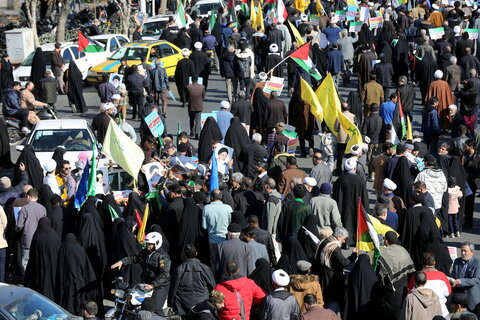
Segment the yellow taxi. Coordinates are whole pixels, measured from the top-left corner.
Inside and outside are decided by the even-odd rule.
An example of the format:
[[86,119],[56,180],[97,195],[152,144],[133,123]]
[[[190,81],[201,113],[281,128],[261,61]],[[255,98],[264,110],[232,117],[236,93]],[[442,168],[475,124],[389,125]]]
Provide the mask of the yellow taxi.
[[157,40],[159,41],[140,41],[126,44],[113,53],[108,60],[90,68],[87,75],[87,82],[94,83],[102,82],[102,78],[103,74],[116,73],[123,59],[127,60],[127,65],[130,66],[141,64],[141,57],[146,56],[148,63],[154,63],[155,58],[160,58],[164,65],[168,77],[174,76],[176,65],[183,57],[179,48],[173,44],[167,41]]

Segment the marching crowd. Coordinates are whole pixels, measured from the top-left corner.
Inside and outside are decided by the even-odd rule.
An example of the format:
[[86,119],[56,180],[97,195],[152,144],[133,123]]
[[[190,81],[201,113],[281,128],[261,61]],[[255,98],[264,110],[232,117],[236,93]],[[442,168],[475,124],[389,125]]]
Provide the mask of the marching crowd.
[[[177,63],[174,79],[181,103],[188,111],[190,132],[177,132],[177,144],[166,129],[158,136],[153,134],[143,119],[154,110],[165,125],[171,86],[159,55],[132,67],[122,60],[118,73],[124,76],[122,84],[114,85],[107,76],[97,87],[101,111],[91,122],[99,143],[103,145],[114,120],[134,143],[138,133],[145,164],[160,163],[166,170],[152,190],[143,168],[129,187],[128,201],[119,204],[102,179],[103,171],[89,170],[94,182],[93,192],[76,207],[86,171],[96,160],[83,151],[74,164],[64,159],[65,148],[58,147],[49,161],[40,164],[31,145],[25,146],[16,163],[12,163],[6,125],[0,120],[0,167],[14,170],[14,178],[0,177],[0,280],[31,287],[75,315],[91,318],[104,317],[103,299],[111,299],[112,281],[121,276],[130,286],[143,282],[153,295],[143,301],[140,319],[155,319],[177,315],[185,319],[476,319],[480,314],[480,261],[475,255],[475,243],[465,242],[460,245],[461,256],[453,261],[444,239],[457,237],[473,228],[477,181],[480,176],[479,137],[476,128],[480,86],[477,41],[468,35],[480,26],[480,16],[475,4],[439,1],[357,3],[361,12],[383,17],[383,26],[372,29],[364,22],[359,32],[351,32],[349,23],[337,12],[348,8],[343,1],[286,1],[284,17],[265,2],[262,26],[232,6],[233,14],[218,8],[215,24],[191,11],[192,24],[181,29],[172,18],[160,36],[179,47],[184,58]],[[62,61],[52,61],[52,71],[46,71],[39,54],[34,59],[31,80],[21,92],[21,85],[13,80],[8,54],[1,60],[0,81],[3,91],[3,115],[20,119],[24,134],[38,121],[34,108],[54,106],[57,92],[67,93],[73,112],[86,112],[81,76],[73,61],[64,74]],[[350,85],[358,75],[357,89],[333,107],[361,133],[363,143],[349,144],[353,134],[340,120],[319,123],[312,102],[305,99],[303,80],[314,89],[331,76],[336,87]],[[221,102],[215,116],[201,120],[209,76],[216,68],[225,80],[226,100]],[[266,82],[272,76],[286,79],[288,107],[275,91],[266,92]],[[421,132],[411,130],[417,87],[421,94]],[[308,69],[289,56],[308,45]],[[299,140],[299,153],[289,149],[292,127]],[[311,157],[311,167],[302,168],[296,163],[299,157]],[[443,27],[441,38],[431,39],[431,29]],[[376,199],[371,203],[367,185],[371,180]],[[319,132],[321,145],[315,147],[313,135]],[[230,147],[235,151],[229,158],[221,157]],[[127,122],[127,114],[131,109],[133,121]],[[406,136],[399,121],[406,121]],[[198,140],[198,149],[189,140]],[[132,125],[138,117],[141,126]]]

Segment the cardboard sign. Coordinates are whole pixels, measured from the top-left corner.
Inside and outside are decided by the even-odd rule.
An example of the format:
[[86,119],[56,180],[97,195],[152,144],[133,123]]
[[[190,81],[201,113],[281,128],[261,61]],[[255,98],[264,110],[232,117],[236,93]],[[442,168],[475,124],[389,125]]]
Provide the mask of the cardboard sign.
[[362,21],[356,21],[358,22],[352,21],[354,22],[350,22],[349,31],[350,32],[355,32],[355,33],[360,31],[362,27],[363,23]]
[[464,29],[465,32],[468,32],[469,38],[470,39],[474,40],[478,39],[479,33],[479,29]]
[[345,10],[341,10],[343,11],[335,11],[335,15],[338,17],[338,21],[346,21],[346,17],[347,11]]
[[145,170],[145,176],[147,180],[149,187],[150,191],[154,191],[156,189],[156,185],[160,180],[164,174],[165,173],[165,169],[164,165],[160,162],[152,162],[141,167]]
[[201,129],[202,129],[208,117],[212,117],[216,120],[217,120],[217,116],[216,113],[201,113]]
[[111,73],[109,77],[109,82],[117,89],[115,90],[119,90],[121,83],[122,85],[124,75],[115,73]]
[[265,84],[263,91],[266,93],[270,94],[273,91],[277,92],[277,96],[280,96],[281,93],[284,85],[283,83],[285,78],[275,77],[272,76]]
[[377,17],[373,18],[370,18],[369,20],[371,29],[381,27],[383,26],[383,18],[381,17]]
[[164,125],[158,113],[158,111],[153,111],[144,119],[152,134],[156,137],[160,136],[163,134],[164,130]]
[[298,138],[296,138],[288,141],[287,148],[287,153],[290,154],[295,154],[298,143]]
[[429,34],[431,39],[434,40],[441,39],[444,34],[444,28],[442,27],[438,27],[440,28],[435,28],[429,29]]
[[360,10],[360,21],[367,22],[370,17],[369,8],[367,7],[361,7]]
[[346,13],[346,20],[349,21],[354,21],[357,14],[358,8],[358,6],[348,5],[348,9]]
[[313,26],[319,26],[320,24],[320,19],[318,15],[310,15],[310,21]]
[[457,249],[456,247],[452,247],[448,246],[447,248],[448,248],[449,253],[452,260],[455,260],[457,257]]

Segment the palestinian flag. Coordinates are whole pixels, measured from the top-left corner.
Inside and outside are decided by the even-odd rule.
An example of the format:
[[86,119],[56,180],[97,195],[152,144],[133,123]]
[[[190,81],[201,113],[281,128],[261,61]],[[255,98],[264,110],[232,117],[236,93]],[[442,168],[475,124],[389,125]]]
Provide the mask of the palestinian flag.
[[249,1],[247,0],[242,0],[241,5],[241,9],[244,14],[248,17],[249,17],[250,13],[249,7],[247,2]]
[[398,94],[392,125],[391,134],[390,132],[391,137],[390,142],[394,145],[395,145],[399,144],[401,140],[405,137],[407,131],[406,122],[405,116],[404,116],[402,108],[402,104],[400,94]]
[[[263,3],[263,7],[266,8],[264,7],[269,8],[273,8],[275,4],[275,0],[264,0]],[[282,1],[284,0],[280,0],[278,1]]]
[[373,266],[375,267],[380,256],[380,244],[377,231],[372,222],[373,217],[366,213],[364,209],[361,200],[359,198],[357,208],[357,239],[356,246],[358,250],[369,251],[374,250],[374,262]]
[[[230,22],[236,23],[237,21],[237,17],[235,9],[235,1],[233,0],[229,0],[229,2],[227,8],[229,12],[230,18]],[[242,3],[243,5],[243,0]]]
[[318,80],[321,80],[322,77],[316,69],[315,66],[309,56],[310,46],[310,42],[308,42],[300,47],[289,56],[291,58],[300,66],[305,70],[313,77]]
[[78,31],[78,48],[79,52],[102,52],[106,50],[96,41],[84,35],[83,34],[79,29]]

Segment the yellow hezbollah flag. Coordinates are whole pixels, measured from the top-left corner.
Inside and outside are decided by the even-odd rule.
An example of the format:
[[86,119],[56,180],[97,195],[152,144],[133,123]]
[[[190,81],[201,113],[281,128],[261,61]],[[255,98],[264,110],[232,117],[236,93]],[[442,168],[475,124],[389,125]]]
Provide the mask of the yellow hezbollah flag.
[[251,11],[257,11],[252,14],[251,12],[251,16],[252,26],[255,30],[258,27],[256,26],[261,26],[263,31],[264,29],[265,31],[264,25],[264,21],[263,14],[260,2],[258,2],[257,5],[256,10],[252,7]]
[[325,11],[325,10],[321,2],[322,1],[317,1],[316,5],[316,9],[318,14],[326,12]]
[[322,82],[315,92],[316,95],[323,109],[325,122],[332,133],[336,136],[338,133],[334,128],[336,121],[337,117],[337,113],[341,110],[341,105],[334,83],[333,78],[329,72],[326,77]]
[[355,124],[346,116],[340,111],[337,112],[339,122],[342,127],[349,136],[350,138],[347,143],[346,149],[347,151],[345,152],[349,153],[351,148],[353,145],[357,144],[361,145],[363,143],[361,134],[359,130]]
[[149,203],[147,203],[145,209],[143,216],[142,223],[138,232],[137,237],[137,241],[142,244],[145,238],[145,234],[146,226],[149,215]]
[[323,109],[319,101],[310,85],[302,78],[300,78],[301,88],[301,99],[305,101],[306,103],[310,105],[310,111],[317,119],[320,123],[323,121]]
[[102,153],[109,157],[117,164],[121,167],[135,179],[137,179],[139,172],[145,157],[142,149],[125,134],[113,120],[111,120],[106,133],[103,144]]
[[289,24],[291,30],[294,35],[296,40],[300,47],[301,46],[305,44],[305,41],[304,41],[296,27],[288,20],[287,20]]
[[252,26],[256,31],[256,11],[253,0],[251,0],[250,9],[250,21],[252,22]]
[[357,0],[347,0],[347,5],[358,6]]
[[409,140],[413,140],[413,135],[411,122],[409,117],[407,116],[406,115],[407,120],[407,124],[406,139]]
[[294,0],[294,4],[295,8],[301,12],[302,14],[308,7],[308,5],[310,1],[302,0]]
[[[384,236],[388,231],[392,231],[399,235],[392,228],[382,223],[376,218],[369,214],[365,213],[366,217],[366,224],[370,229],[371,227],[370,234],[382,235]],[[365,252],[371,251],[375,249],[375,241],[369,237],[365,237],[362,235],[357,235],[357,242],[356,247],[358,250],[367,251]],[[357,230],[358,234],[360,230]]]

